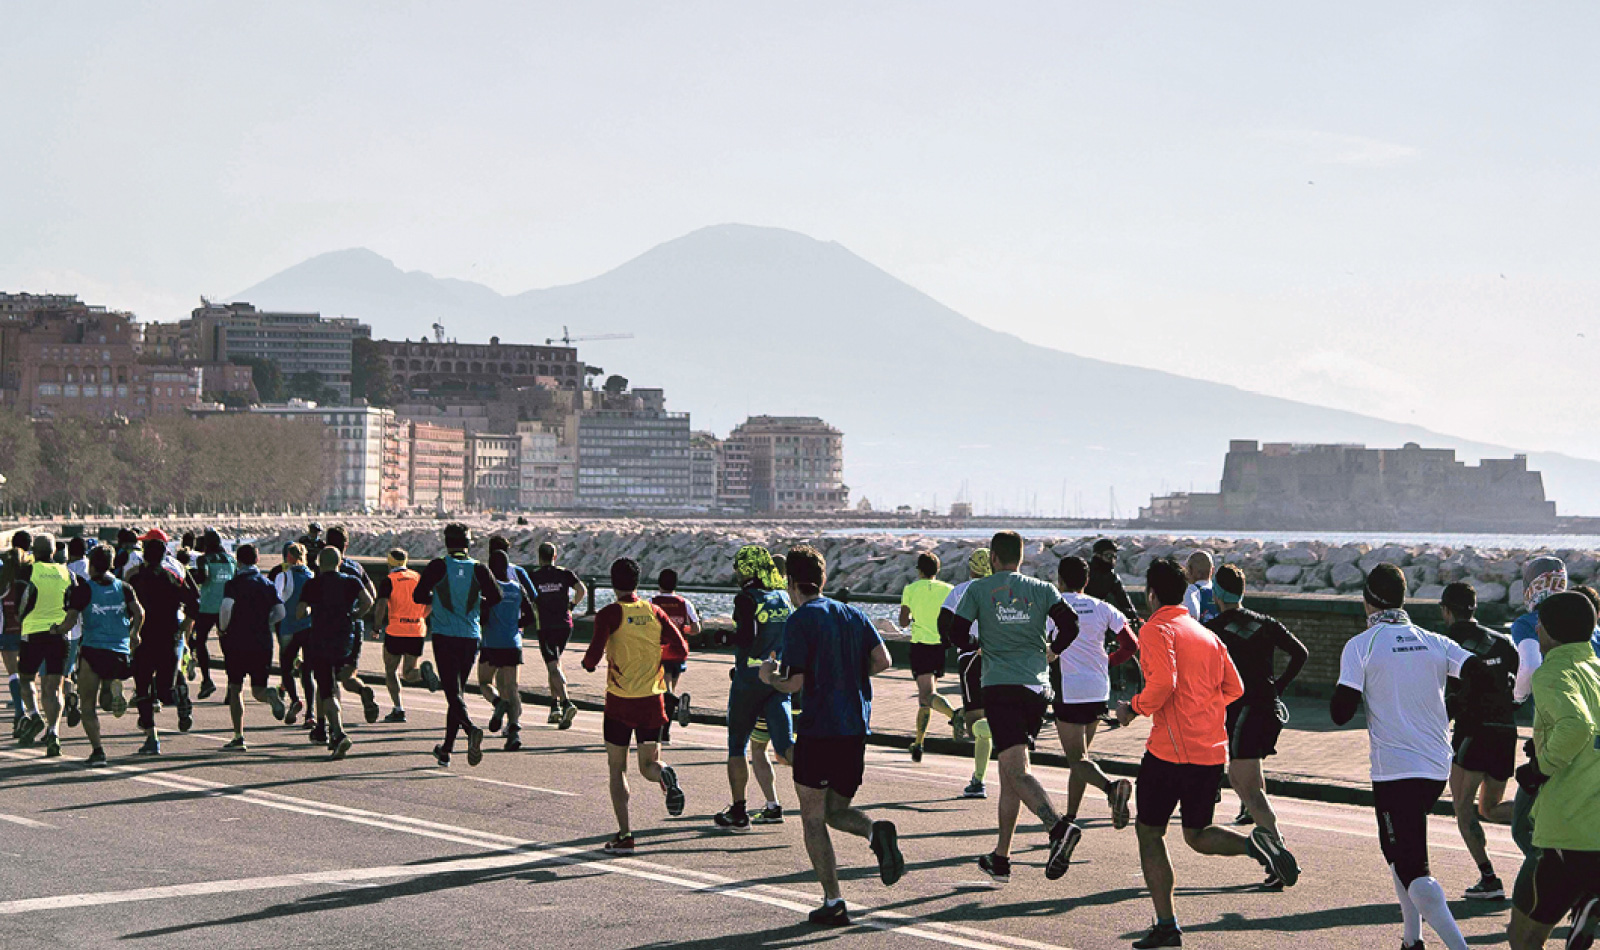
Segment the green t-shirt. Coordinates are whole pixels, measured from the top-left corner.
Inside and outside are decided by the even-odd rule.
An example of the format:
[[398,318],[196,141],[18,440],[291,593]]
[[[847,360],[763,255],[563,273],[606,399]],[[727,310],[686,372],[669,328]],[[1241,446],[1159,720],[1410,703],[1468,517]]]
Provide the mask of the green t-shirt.
[[1062,599],[1055,585],[1008,570],[975,580],[968,586],[956,611],[957,615],[976,624],[983,657],[982,682],[983,687],[1006,685],[1043,686],[1048,684],[1046,620],[1051,607]]
[[903,588],[901,604],[909,609],[912,618],[911,639],[914,644],[939,644],[941,640],[937,627],[938,615],[946,598],[953,589],[953,585],[934,579],[920,578]]

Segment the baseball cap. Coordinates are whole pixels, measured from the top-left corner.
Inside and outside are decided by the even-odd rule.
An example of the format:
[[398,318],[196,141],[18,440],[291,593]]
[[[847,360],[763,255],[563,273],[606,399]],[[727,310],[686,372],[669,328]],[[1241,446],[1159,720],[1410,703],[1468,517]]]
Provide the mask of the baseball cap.
[[165,532],[158,528],[152,528],[137,539],[142,542],[147,541],[151,541],[170,542],[170,538]]
[[1115,541],[1109,538],[1101,538],[1094,542],[1092,550],[1094,554],[1100,554],[1106,552],[1116,552],[1120,550]]

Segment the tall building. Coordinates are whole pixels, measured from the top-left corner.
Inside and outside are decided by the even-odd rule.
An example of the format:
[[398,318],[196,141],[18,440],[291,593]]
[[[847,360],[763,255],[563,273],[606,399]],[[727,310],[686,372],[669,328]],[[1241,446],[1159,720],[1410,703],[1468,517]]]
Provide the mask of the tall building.
[[546,510],[572,508],[575,504],[576,449],[562,443],[559,427],[537,422],[524,422],[517,425],[518,437],[521,443],[519,457],[521,469],[519,507],[528,510]]
[[410,422],[409,426],[410,446],[410,508],[431,512],[453,512],[465,509],[466,435],[462,429],[422,422]]
[[386,511],[402,511],[411,508],[411,436],[409,423],[396,419],[392,412],[385,420],[383,436],[379,507]]
[[260,311],[249,303],[214,303],[202,297],[202,306],[192,311],[191,317],[175,324],[152,323],[145,327],[144,337],[156,358],[209,363],[228,363],[239,357],[274,361],[286,379],[304,372],[316,373],[323,383],[336,391],[341,402],[349,402],[353,338],[370,336],[370,328],[353,318],[326,318],[318,313]]
[[574,347],[502,343],[499,337],[491,337],[487,344],[432,341],[424,339],[416,341],[376,340],[375,345],[378,355],[388,362],[392,376],[403,393],[433,393],[486,391],[542,385],[554,388],[576,389],[584,385],[585,373]]
[[620,508],[682,507],[691,504],[690,420],[688,414],[666,412],[662,390],[637,390],[632,397],[619,397],[630,407],[584,410],[576,415],[577,478],[576,499],[578,506]]
[[843,437],[837,429],[814,417],[753,416],[734,429],[722,445],[722,484],[718,499],[730,507],[744,507],[757,512],[806,512],[843,510],[848,504],[848,489],[843,482]]
[[521,438],[517,435],[479,432],[466,436],[467,462],[466,480],[469,490],[468,503],[476,509],[505,511],[519,508],[521,499]]
[[691,456],[691,474],[690,501],[695,507],[716,507],[718,500],[719,473],[718,466],[720,442],[712,432],[697,431],[691,434],[690,448]]
[[330,510],[357,511],[376,511],[384,506],[385,437],[394,420],[391,410],[365,406],[323,406],[297,401],[289,403],[251,407],[252,412],[283,417],[320,420],[330,444],[331,470],[325,504]]

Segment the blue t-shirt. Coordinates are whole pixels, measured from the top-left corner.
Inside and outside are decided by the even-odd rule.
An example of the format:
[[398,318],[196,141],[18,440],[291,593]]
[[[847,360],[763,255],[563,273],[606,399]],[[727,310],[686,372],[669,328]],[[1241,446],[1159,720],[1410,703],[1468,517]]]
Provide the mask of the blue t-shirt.
[[523,592],[518,582],[513,579],[508,581],[497,581],[503,597],[495,606],[482,608],[482,647],[490,649],[520,649],[523,645],[520,628],[523,600]]
[[884,642],[862,610],[824,597],[813,600],[789,614],[784,635],[784,662],[786,671],[802,673],[805,678],[801,709],[796,718],[796,735],[809,738],[863,736],[870,733],[872,687],[868,669],[871,654]]

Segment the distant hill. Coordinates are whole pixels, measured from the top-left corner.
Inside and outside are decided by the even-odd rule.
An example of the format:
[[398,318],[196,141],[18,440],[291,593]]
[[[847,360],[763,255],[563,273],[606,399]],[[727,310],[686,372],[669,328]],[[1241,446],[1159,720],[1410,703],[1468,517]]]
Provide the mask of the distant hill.
[[[1215,489],[1230,438],[1400,446],[1407,441],[1458,449],[1466,459],[1510,455],[1512,448],[1475,443],[1411,426],[1044,348],[975,323],[840,246],[781,229],[726,224],[697,230],[585,282],[507,296],[475,283],[404,271],[367,249],[323,253],[235,295],[258,306],[360,316],[383,338],[422,338],[436,321],[461,340],[543,341],[569,326],[573,334],[632,332],[633,340],[579,344],[581,358],[640,385],[665,387],[671,409],[691,412],[695,426],[724,434],[747,414],[818,414],[846,433],[846,477],[855,498],[946,506],[965,482],[978,507],[1054,514],[1081,496],[1086,513],[1104,514],[1112,486],[1124,516],[1156,491]],[[1600,512],[1600,462],[1538,452],[1530,457],[1563,514]],[[1140,327],[1128,326],[1129,348],[1138,347]]]

